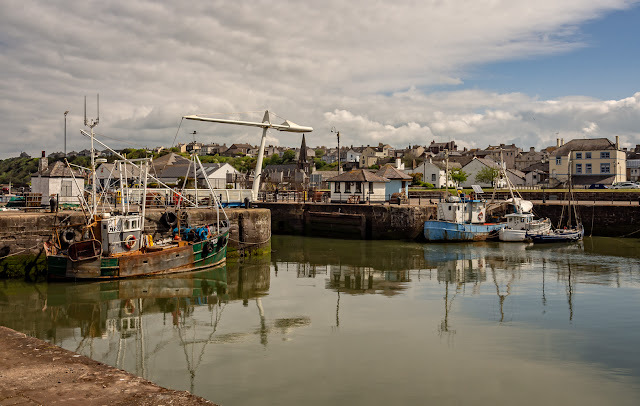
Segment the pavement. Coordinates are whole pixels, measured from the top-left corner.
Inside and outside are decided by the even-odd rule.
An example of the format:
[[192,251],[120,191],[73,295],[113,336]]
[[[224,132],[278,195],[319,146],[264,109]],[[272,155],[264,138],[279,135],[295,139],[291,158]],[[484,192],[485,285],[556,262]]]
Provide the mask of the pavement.
[[0,325],[0,406],[19,405],[23,406],[40,405],[90,406],[97,405],[126,405],[159,406],[214,405],[213,403],[184,391],[178,391],[167,389],[122,370],[98,362],[38,339],[26,335]]

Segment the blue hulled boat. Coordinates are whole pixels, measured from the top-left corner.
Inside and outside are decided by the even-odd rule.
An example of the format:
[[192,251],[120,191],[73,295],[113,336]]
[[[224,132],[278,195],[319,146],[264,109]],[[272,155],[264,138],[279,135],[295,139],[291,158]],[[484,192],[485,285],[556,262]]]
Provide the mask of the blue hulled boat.
[[486,202],[483,200],[475,200],[470,198],[455,196],[450,196],[443,202],[439,202],[437,206],[437,220],[429,220],[424,222],[424,235],[426,240],[434,242],[443,241],[453,241],[457,242],[468,241],[482,241],[494,235],[497,236],[498,231],[506,226],[506,223],[486,223]]

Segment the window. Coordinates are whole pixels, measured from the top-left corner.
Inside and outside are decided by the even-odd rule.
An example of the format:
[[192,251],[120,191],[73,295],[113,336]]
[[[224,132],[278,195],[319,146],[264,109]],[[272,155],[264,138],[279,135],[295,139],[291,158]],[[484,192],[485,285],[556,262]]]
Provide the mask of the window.
[[556,157],[556,165],[561,165],[562,158],[560,157]]
[[601,163],[600,166],[600,173],[610,173],[610,164],[608,163]]
[[592,157],[592,156],[591,152],[586,152],[585,155],[585,159],[591,159]]
[[575,157],[577,159],[582,159],[582,153],[580,152],[576,152]]
[[370,182],[369,185],[369,193],[372,194],[374,193],[374,189],[373,185],[374,186],[372,182]]
[[585,169],[587,174],[591,174],[592,172],[592,164],[588,163],[587,162]]
[[340,191],[340,182],[335,182],[335,187],[334,191],[337,193],[341,192]]
[[351,191],[351,182],[345,182],[345,193],[350,193]]
[[72,181],[70,180],[63,180],[61,186],[61,196],[66,197],[72,197]]
[[602,159],[606,159],[610,158],[610,152],[600,152],[600,158]]
[[356,193],[361,193],[362,191],[362,183],[360,182],[356,182],[355,185],[355,189]]
[[575,170],[576,168],[576,174],[582,174],[582,164],[576,164]]
[[435,173],[431,175],[431,179],[433,183],[434,182],[436,181],[436,175]]

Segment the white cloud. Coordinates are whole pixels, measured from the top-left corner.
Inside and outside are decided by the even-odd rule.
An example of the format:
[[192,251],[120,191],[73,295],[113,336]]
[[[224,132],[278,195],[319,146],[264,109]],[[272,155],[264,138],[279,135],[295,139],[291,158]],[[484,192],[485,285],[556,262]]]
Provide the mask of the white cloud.
[[[71,111],[67,119],[68,150],[86,148],[86,141],[77,133],[83,121],[83,95],[88,94],[89,115],[93,115],[94,94],[101,93],[101,121],[97,132],[144,146],[171,145],[183,114],[271,109],[297,123],[316,127],[307,138],[308,145],[335,144],[331,126],[340,128],[345,144],[373,144],[384,141],[399,146],[454,138],[460,145],[481,146],[501,140],[520,143],[522,147],[546,145],[557,131],[569,136],[619,136],[628,144],[639,143],[638,94],[621,100],[604,101],[585,97],[569,97],[547,102],[522,93],[499,94],[480,89],[425,93],[430,86],[463,84],[471,68],[484,63],[563,53],[586,45],[579,31],[580,24],[634,4],[629,0],[539,0],[533,8],[530,1],[392,1],[380,3],[330,0],[321,2],[251,0],[178,2],[128,1],[53,2],[28,0],[6,0],[0,3],[0,85],[1,156],[14,156],[24,149],[32,154],[62,149],[65,109]],[[188,133],[195,129],[203,141],[259,143],[260,132],[182,123],[177,141],[189,141]],[[300,137],[276,132],[268,142],[297,146]]]

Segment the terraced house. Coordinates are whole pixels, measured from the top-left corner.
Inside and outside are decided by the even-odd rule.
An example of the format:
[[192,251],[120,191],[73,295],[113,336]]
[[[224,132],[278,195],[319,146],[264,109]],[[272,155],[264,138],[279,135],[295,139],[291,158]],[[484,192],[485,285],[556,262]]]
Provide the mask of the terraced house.
[[550,181],[556,181],[562,183],[567,181],[571,172],[572,178],[572,184],[578,187],[598,183],[608,185],[617,182],[627,181],[626,170],[626,153],[619,148],[619,140],[617,136],[615,144],[605,138],[589,139],[574,139],[558,147],[551,155],[549,165]]

